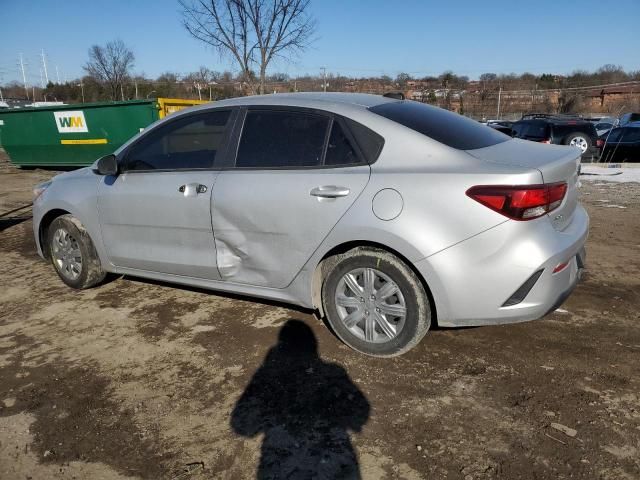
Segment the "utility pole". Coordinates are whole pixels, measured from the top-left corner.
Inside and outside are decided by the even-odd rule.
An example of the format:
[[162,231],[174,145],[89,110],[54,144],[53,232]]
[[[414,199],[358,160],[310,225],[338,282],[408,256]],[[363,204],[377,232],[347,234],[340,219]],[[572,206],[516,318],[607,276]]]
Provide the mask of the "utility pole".
[[40,74],[41,84],[41,88],[44,89],[45,87],[44,79],[43,75],[43,71],[41,67],[39,70]]
[[326,67],[321,67],[323,80],[323,92],[327,93],[326,92],[326,86],[327,88],[326,79]]
[[77,86],[80,86],[81,89],[82,103],[85,103],[84,88],[84,86],[82,78],[81,77],[80,82]]
[[57,82],[58,84],[62,83],[60,81],[60,76],[59,72],[58,65],[55,66],[56,72]]
[[42,48],[41,54],[44,70],[44,72],[46,80],[46,84],[50,83],[49,82],[49,80],[47,68],[45,54],[43,49]]
[[29,94],[27,85],[26,80],[25,70],[24,68],[26,64],[24,62],[22,53],[20,53],[20,60],[18,64],[20,66],[22,74],[23,79],[23,83],[27,99],[28,101],[29,99]]
[[137,101],[138,97],[138,85],[136,77],[135,79],[134,77],[135,94],[135,98]]
[[500,118],[501,97],[501,94],[502,88],[500,83],[498,98],[497,116],[497,120],[501,119]]

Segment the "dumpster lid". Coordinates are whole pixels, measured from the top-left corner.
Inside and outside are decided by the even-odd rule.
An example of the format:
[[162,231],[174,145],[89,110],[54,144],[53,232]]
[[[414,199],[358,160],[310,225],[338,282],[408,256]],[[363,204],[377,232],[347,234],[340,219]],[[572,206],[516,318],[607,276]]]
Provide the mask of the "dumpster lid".
[[89,103],[81,103],[49,106],[14,108],[4,109],[0,110],[1,115],[7,114],[25,112],[58,111],[67,110],[82,110],[96,108],[115,106],[137,105],[152,104],[157,104],[157,99],[142,99],[138,100],[112,101]]

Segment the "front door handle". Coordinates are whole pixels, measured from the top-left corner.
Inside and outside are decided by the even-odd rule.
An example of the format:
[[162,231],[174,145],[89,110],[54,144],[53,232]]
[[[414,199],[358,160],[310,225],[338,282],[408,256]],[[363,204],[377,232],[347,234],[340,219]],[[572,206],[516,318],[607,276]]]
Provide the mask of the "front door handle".
[[179,187],[178,190],[179,192],[184,194],[185,197],[193,197],[198,194],[207,193],[207,188],[205,185],[196,183],[189,183],[191,184],[186,184]]
[[310,195],[313,196],[323,198],[332,198],[343,197],[349,195],[350,189],[345,187],[330,185],[325,185],[314,188],[310,191]]

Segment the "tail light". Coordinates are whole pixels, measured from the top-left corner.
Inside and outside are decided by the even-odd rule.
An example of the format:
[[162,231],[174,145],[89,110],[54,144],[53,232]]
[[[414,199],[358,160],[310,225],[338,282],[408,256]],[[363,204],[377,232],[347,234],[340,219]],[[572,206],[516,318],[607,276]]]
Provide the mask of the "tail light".
[[509,218],[516,220],[529,220],[540,217],[556,209],[562,202],[567,190],[567,184],[562,182],[552,184],[523,186],[475,186],[466,191],[466,195],[491,209]]
[[543,140],[542,140],[538,143],[551,144],[551,139],[545,139]]
[[597,139],[596,142],[596,147],[601,148],[603,147],[605,142],[604,141],[603,139]]

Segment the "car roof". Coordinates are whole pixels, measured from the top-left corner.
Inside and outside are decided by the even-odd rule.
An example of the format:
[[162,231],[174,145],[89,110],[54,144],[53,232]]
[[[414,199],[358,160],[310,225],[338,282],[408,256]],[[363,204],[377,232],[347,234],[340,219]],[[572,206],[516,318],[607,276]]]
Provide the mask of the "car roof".
[[356,93],[344,93],[332,92],[328,93],[320,92],[301,92],[299,93],[291,93],[260,95],[249,96],[217,101],[212,104],[206,104],[210,107],[235,106],[258,106],[262,105],[267,106],[303,106],[323,108],[332,105],[349,106],[353,107],[366,108],[372,107],[380,104],[401,101],[379,95]]

